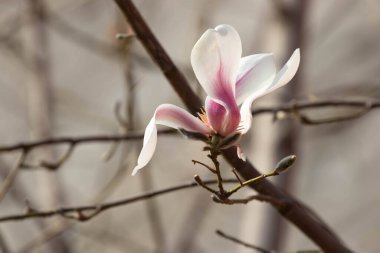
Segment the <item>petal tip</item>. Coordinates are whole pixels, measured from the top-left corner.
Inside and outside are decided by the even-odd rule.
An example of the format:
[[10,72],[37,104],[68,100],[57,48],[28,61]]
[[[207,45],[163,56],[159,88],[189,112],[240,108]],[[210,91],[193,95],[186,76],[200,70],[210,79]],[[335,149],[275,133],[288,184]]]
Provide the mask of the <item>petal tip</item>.
[[135,167],[132,172],[131,175],[134,176],[138,173],[137,172],[142,168],[138,165],[136,166]]

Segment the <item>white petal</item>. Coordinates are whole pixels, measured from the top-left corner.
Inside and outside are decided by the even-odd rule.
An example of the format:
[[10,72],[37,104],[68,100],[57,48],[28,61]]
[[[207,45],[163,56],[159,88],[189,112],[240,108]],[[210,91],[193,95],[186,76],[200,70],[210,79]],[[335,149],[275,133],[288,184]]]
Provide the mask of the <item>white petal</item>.
[[299,66],[300,60],[300,50],[296,49],[293,53],[292,55],[283,67],[277,74],[273,81],[273,83],[269,86],[264,95],[269,93],[270,92],[283,86],[286,84],[293,78],[297,71]]
[[144,136],[143,146],[139,156],[138,159],[137,164],[133,170],[132,175],[133,176],[141,169],[147,165],[147,164],[151,159],[154,153],[156,147],[157,139],[157,130],[155,121],[155,117],[153,117],[149,123],[145,131]]
[[260,97],[260,94],[257,93],[250,96],[244,101],[240,110],[241,118],[240,126],[239,126],[241,130],[240,129],[241,134],[244,134],[250,129],[252,121],[251,109],[251,105],[256,98]]
[[178,129],[181,128],[191,132],[197,132],[205,134],[211,133],[211,130],[199,119],[195,117],[183,109],[174,105],[168,104],[162,104],[157,108],[153,117],[150,121],[145,131],[144,138],[143,147],[138,158],[137,164],[133,170],[132,175],[136,174],[138,170],[142,169],[151,159],[154,153],[156,147],[157,139],[157,131],[156,124],[166,125],[167,126]]
[[226,99],[235,99],[235,85],[237,73],[242,50],[240,37],[234,28],[228,25],[220,25],[214,29],[210,29],[205,32],[197,42],[194,47],[191,54],[191,61],[196,77],[208,95],[224,104]]
[[277,74],[272,83],[266,90],[252,94],[244,101],[240,111],[241,117],[241,121],[240,125],[241,129],[241,133],[244,134],[250,129],[252,119],[251,110],[251,106],[254,100],[267,94],[274,90],[279,88],[286,84],[293,78],[296,73],[299,66],[300,60],[300,54],[299,49],[296,49],[290,58],[281,70]]
[[274,63],[272,54],[258,54],[245,57],[241,59],[237,78],[236,85],[236,96],[237,104],[240,105],[246,98],[254,93],[259,92],[266,89],[272,82],[276,75],[276,68]]

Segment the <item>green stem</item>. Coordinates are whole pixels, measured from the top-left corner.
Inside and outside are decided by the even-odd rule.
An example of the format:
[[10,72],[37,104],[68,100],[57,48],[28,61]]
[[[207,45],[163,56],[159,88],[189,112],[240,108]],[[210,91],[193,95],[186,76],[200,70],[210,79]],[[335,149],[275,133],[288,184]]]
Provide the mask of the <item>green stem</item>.
[[223,181],[220,171],[220,166],[219,162],[217,158],[218,156],[218,152],[215,150],[211,150],[210,153],[210,158],[215,166],[215,170],[217,177],[218,183],[218,187],[221,195],[223,195],[225,192],[222,181]]
[[279,174],[276,172],[272,172],[268,174],[263,174],[259,176],[246,181],[238,185],[232,189],[228,191],[228,197],[235,193],[242,188],[252,183],[265,178],[273,176],[277,176]]

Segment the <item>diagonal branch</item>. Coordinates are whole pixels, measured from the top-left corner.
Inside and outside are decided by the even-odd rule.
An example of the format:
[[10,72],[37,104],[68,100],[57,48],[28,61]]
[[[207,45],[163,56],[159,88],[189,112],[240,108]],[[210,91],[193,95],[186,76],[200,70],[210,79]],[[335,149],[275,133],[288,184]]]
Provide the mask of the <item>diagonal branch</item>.
[[198,96],[194,93],[185,77],[174,64],[171,59],[152,32],[137,9],[130,0],[115,0],[115,1],[122,11],[135,33],[137,37],[150,55],[152,59],[156,62],[167,79],[179,96],[193,114],[199,111],[202,105],[201,101]]
[[[131,0],[115,0],[115,1],[126,17],[143,45],[152,58],[159,66],[170,83],[173,88],[181,98],[185,105],[194,113],[200,109],[201,105],[200,100],[192,90],[183,75],[174,64],[155,37],[134,5]],[[278,198],[288,203],[285,208],[277,208],[281,214],[295,225],[326,252],[333,252],[337,253],[344,252],[351,252],[340,240],[337,236],[333,234],[326,224],[321,220],[312,215],[295,199],[278,189],[267,180],[263,180],[255,184],[249,185],[261,194],[268,195],[275,198]],[[237,156],[235,148],[231,148],[222,153],[228,162],[246,179],[257,177],[259,173],[251,163],[240,160]]]

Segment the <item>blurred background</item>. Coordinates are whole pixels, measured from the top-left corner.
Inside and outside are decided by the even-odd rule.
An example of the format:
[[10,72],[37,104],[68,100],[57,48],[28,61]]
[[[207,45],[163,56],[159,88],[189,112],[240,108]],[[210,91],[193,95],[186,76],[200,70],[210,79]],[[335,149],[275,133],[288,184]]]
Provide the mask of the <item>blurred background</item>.
[[[143,49],[113,1],[91,0],[0,0],[0,145],[60,136],[81,136],[143,132],[156,107],[163,102],[183,106],[160,71]],[[224,23],[234,26],[241,36],[244,55],[273,51],[279,69],[297,47],[301,47],[301,67],[292,84],[258,101],[254,106],[276,105],[297,100],[346,99],[377,100],[380,95],[380,2],[376,0],[355,1],[351,0],[327,1],[297,0],[211,0],[207,1],[135,0],[137,6],[159,40],[177,65],[186,75],[199,95],[204,95],[195,78],[190,65],[190,53],[193,45],[205,30]],[[264,203],[253,202],[247,205],[224,206],[213,203],[208,192],[197,188],[166,195],[107,211],[84,223],[56,218],[0,223],[0,245],[3,252],[241,252],[253,251],[216,236],[214,230],[218,229],[258,246],[288,252],[317,248],[302,232],[276,214],[273,208]],[[303,125],[295,119],[272,121],[273,115],[255,116],[253,129],[244,140],[243,147],[248,158],[262,172],[269,172],[280,158],[295,153],[298,158],[296,166],[288,173],[272,181],[313,208],[355,252],[380,253],[380,226],[379,153],[380,138],[378,134],[379,118],[375,110],[356,120],[329,124]],[[63,206],[84,205],[116,200],[144,192],[191,181],[195,172],[203,178],[211,177],[204,168],[192,164],[191,159],[207,161],[200,143],[186,140],[177,135],[159,137],[158,147],[150,165],[135,177],[130,176],[141,147],[140,141],[78,145],[67,161],[54,172],[39,167],[39,161],[57,161],[68,149],[63,145],[37,149],[27,156],[30,167],[19,172],[12,186],[0,203],[0,216],[23,212],[28,207],[47,210]],[[4,181],[20,153],[0,153],[0,179]],[[315,118],[341,116],[353,111],[332,109],[310,111],[309,116]],[[223,164],[224,177],[232,177],[229,165]],[[125,40],[115,40],[117,32],[131,35]],[[250,189],[244,189],[243,195],[252,193]]]

